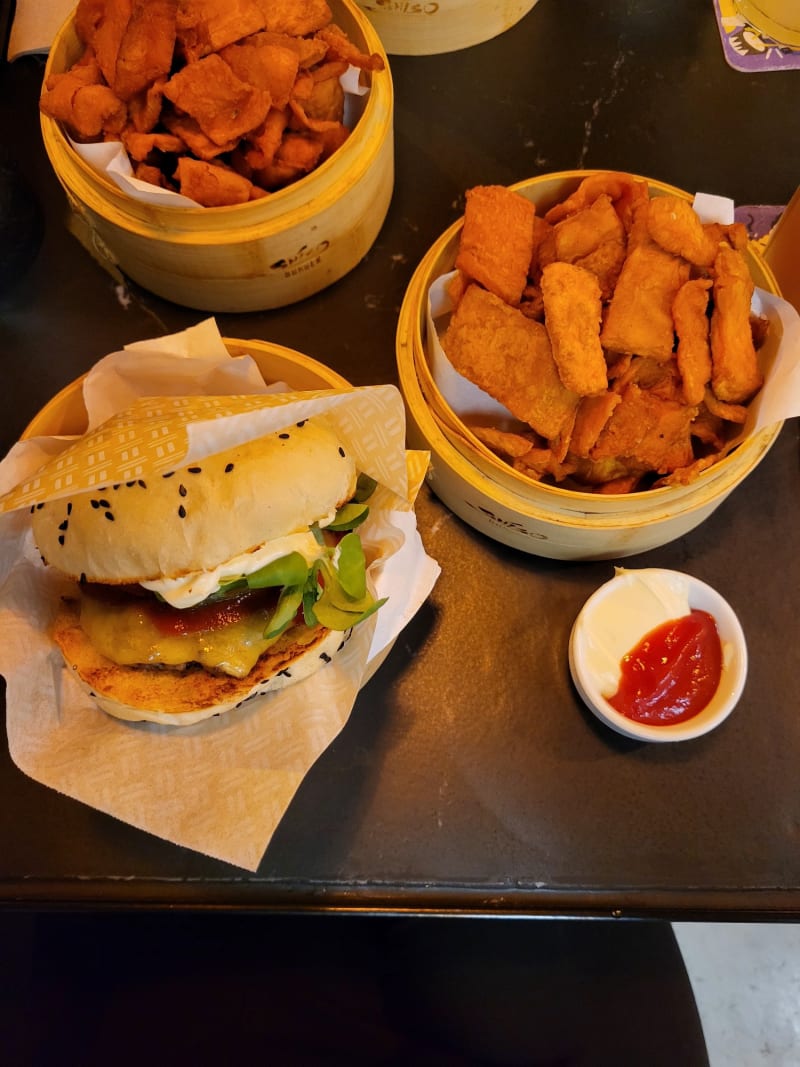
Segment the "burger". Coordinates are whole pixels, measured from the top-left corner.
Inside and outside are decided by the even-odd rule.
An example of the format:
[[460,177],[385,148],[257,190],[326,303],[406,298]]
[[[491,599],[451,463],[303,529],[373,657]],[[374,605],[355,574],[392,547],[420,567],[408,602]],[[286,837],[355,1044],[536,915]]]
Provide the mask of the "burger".
[[51,630],[68,666],[102,709],[119,719],[188,725],[235,708],[247,699],[301,681],[328,664],[341,651],[353,628],[380,607],[367,587],[365,554],[357,528],[366,519],[375,483],[358,471],[354,460],[327,422],[308,419],[172,471],[34,505],[31,516],[33,536],[43,561],[75,582],[63,598]]

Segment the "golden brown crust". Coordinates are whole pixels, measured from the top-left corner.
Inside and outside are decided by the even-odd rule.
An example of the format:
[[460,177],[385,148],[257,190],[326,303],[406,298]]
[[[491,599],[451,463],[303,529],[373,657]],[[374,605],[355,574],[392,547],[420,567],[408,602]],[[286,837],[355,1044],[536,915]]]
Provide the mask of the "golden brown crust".
[[249,697],[302,680],[327,663],[346,639],[346,635],[318,626],[311,628],[300,625],[292,627],[260,657],[253,671],[243,680],[222,674],[213,674],[200,667],[190,666],[182,670],[158,667],[130,667],[117,665],[96,651],[80,626],[78,600],[64,600],[50,631],[68,666],[105,711],[126,719],[145,719],[167,723],[193,722],[233,708]]

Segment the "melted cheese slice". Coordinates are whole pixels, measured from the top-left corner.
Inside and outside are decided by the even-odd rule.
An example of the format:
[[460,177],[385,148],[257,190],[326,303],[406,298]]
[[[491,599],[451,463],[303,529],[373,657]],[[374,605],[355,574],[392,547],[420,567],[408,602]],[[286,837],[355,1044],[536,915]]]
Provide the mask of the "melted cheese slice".
[[134,599],[129,602],[111,604],[85,595],[81,600],[81,626],[96,649],[113,662],[126,666],[143,665],[157,665],[177,667],[192,662],[198,662],[208,669],[243,678],[252,670],[260,656],[275,640],[263,638],[265,619],[263,612],[254,612],[237,621],[217,628],[186,634],[164,634],[150,619],[146,610]]

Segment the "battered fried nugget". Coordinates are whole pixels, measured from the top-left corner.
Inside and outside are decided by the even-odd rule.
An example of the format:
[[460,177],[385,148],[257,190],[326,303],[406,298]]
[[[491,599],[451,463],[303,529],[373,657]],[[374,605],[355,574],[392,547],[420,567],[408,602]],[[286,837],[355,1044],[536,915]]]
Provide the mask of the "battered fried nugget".
[[634,384],[627,386],[622,394],[620,403],[613,412],[590,454],[593,460],[620,458],[637,470],[667,473],[693,460],[690,426],[698,410],[683,404],[658,397]]
[[467,191],[464,220],[456,262],[456,268],[510,305],[518,306],[527,281],[533,246],[533,221],[535,213],[534,205],[523,197],[503,186],[477,186]]
[[698,405],[703,399],[712,371],[709,339],[708,294],[711,284],[710,279],[698,278],[684,283],[678,291],[673,302],[672,311],[677,341],[676,360],[682,379],[683,396],[687,404]]
[[565,262],[555,262],[543,268],[541,284],[546,326],[559,375],[565,387],[581,396],[604,392],[608,386],[606,362],[600,342],[601,301],[600,286],[595,276],[581,268]]
[[647,216],[647,227],[650,237],[663,249],[673,255],[680,256],[696,266],[708,268],[712,265],[716,256],[718,241],[704,229],[702,222],[690,203],[679,197],[668,195],[650,200]]
[[587,458],[614,410],[621,401],[621,395],[610,390],[596,395],[583,397],[578,408],[569,446],[570,454],[582,458]]
[[191,63],[251,34],[264,30],[265,20],[262,11],[253,0],[227,0],[223,3],[218,0],[179,0],[176,26],[178,51],[187,62]]
[[286,107],[298,74],[299,60],[296,50],[271,43],[264,34],[257,34],[244,41],[229,45],[219,51],[219,55],[230,67],[237,78],[268,93],[273,107],[278,108]]
[[376,53],[364,53],[351,41],[343,30],[334,23],[330,23],[317,32],[317,37],[327,45],[327,58],[331,60],[339,59],[361,70],[374,72],[384,70],[385,64],[382,56]]
[[612,294],[626,255],[626,234],[625,229],[607,194],[603,193],[589,206],[557,223],[553,230],[553,259],[578,265],[596,275],[601,287],[601,294],[605,300]]
[[553,224],[589,206],[601,195],[605,194],[613,201],[628,204],[638,196],[640,191],[636,189],[637,185],[644,188],[644,197],[648,196],[646,183],[627,174],[619,172],[598,172],[582,180],[575,192],[549,209],[545,214],[546,220]]
[[564,387],[558,374],[546,328],[474,283],[464,293],[441,340],[442,347],[455,369],[501,403],[548,441],[557,441],[560,452],[573,425],[579,397]]
[[222,58],[215,54],[189,64],[172,77],[164,86],[163,93],[182,112],[192,117],[210,140],[218,145],[236,141],[263,123],[270,108],[269,94],[240,80]]
[[750,399],[763,383],[763,377],[759,367],[750,325],[750,309],[754,285],[742,253],[721,243],[714,264],[713,298],[714,302],[711,323],[712,388],[716,398],[729,403],[742,403]]
[[615,352],[644,355],[666,360],[672,355],[675,341],[672,313],[672,304],[679,289],[689,277],[689,264],[684,260],[667,253],[653,242],[643,242],[629,251],[610,302],[601,333],[601,341],[604,347]]
[[178,0],[134,0],[130,17],[121,38],[116,58],[113,80],[109,81],[110,86],[121,99],[126,100],[144,90],[154,82],[169,75],[171,67],[176,38],[176,23]]
[[226,167],[193,159],[189,156],[181,156],[178,162],[176,176],[181,193],[204,206],[213,207],[244,203],[263,195],[263,191],[256,188],[250,181]]
[[255,0],[262,13],[266,30],[270,32],[287,34],[298,37],[306,37],[330,24],[333,16],[330,8],[326,0]]

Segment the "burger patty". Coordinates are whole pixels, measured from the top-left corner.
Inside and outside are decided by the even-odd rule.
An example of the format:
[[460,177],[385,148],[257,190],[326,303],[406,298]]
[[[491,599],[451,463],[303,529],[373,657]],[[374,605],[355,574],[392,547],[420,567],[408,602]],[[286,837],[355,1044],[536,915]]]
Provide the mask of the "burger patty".
[[177,610],[138,586],[120,587],[86,584],[81,587],[80,624],[94,648],[104,657],[122,666],[163,666],[176,669],[195,662],[208,670],[242,678],[248,675],[260,657],[274,642],[276,638],[264,638],[264,630],[278,600],[278,590],[271,588],[239,591],[228,596],[213,598],[189,609]]
[[[172,669],[163,667],[119,665],[100,653],[89,639],[80,622],[80,606],[77,600],[64,600],[51,628],[51,635],[61,651],[68,666],[92,696],[102,702],[103,697],[122,707],[158,713],[160,721],[185,719],[189,721],[208,708],[224,710],[237,704],[258,692],[281,687],[313,672],[312,662],[328,662],[350,634],[333,633],[322,626],[293,625],[276,639],[258,658],[248,677],[241,678],[196,667],[192,669]],[[148,714],[132,715],[122,717],[147,718]]]

